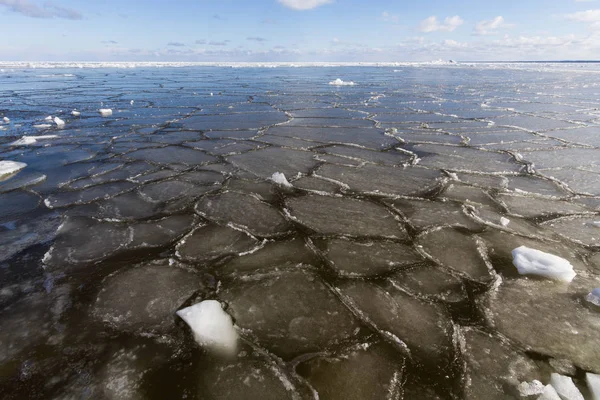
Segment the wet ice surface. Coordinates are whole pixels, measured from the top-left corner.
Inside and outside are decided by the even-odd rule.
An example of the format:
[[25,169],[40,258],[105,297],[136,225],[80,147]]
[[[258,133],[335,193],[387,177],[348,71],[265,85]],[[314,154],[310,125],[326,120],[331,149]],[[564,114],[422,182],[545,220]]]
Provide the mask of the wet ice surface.
[[[545,66],[537,71],[518,66],[499,68],[454,65],[446,67],[361,67],[238,69],[213,67],[56,69],[47,75],[34,68],[1,70],[0,117],[10,120],[0,126],[0,398],[242,399],[496,399],[519,398],[524,391],[552,398],[598,398],[600,308],[597,301],[600,284],[600,78],[589,69]],[[563,259],[574,270],[564,282],[518,273],[512,251],[522,246]],[[213,311],[199,313],[188,326],[176,313],[198,304],[213,304]],[[235,337],[234,352],[214,353],[202,344]],[[526,258],[529,266],[549,259]]]

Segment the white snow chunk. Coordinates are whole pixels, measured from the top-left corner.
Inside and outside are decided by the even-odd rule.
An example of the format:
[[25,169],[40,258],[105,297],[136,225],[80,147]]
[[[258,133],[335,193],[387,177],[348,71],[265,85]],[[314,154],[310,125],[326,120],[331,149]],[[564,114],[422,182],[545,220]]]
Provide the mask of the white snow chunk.
[[579,390],[575,385],[572,380],[572,378],[556,373],[551,373],[550,383],[559,395],[561,399],[566,400],[584,400],[583,396]]
[[340,86],[353,86],[356,84],[352,81],[344,81],[339,78],[336,79],[336,80],[329,82],[329,85]]
[[538,398],[537,396],[537,400],[562,400],[552,385],[546,385],[543,392],[542,393]]
[[586,300],[591,303],[597,306],[600,306],[600,288],[595,288],[586,296]]
[[71,113],[72,116],[79,117],[81,114],[82,113],[76,110],[73,110]]
[[51,125],[49,124],[36,124],[38,125],[33,125],[34,128],[41,129],[46,129],[51,127]]
[[521,246],[512,250],[513,259],[513,263],[521,275],[537,275],[566,282],[571,282],[576,275],[570,262],[560,257],[534,249],[529,248],[525,246]]
[[24,136],[20,139],[9,144],[11,146],[23,146],[37,143],[38,140],[53,139],[59,137],[56,135],[44,135],[42,136]]
[[130,103],[130,105],[133,105],[134,104],[134,100],[131,100]]
[[10,121],[11,120],[7,117],[4,117],[3,120],[5,123],[9,123]]
[[292,186],[286,178],[284,174],[279,172],[274,172],[270,179],[277,184],[278,184],[285,187],[291,188]]
[[596,374],[588,373],[586,373],[586,382],[593,400],[600,400],[600,375]]
[[106,117],[111,116],[113,112],[112,109],[98,109],[99,112],[102,117]]
[[19,162],[3,160],[1,161],[0,162],[0,177],[4,176],[5,175],[9,175],[17,172],[21,170],[27,166],[27,164],[22,162]]
[[501,216],[500,221],[501,226],[505,227],[509,225],[510,221],[508,218],[502,217]]
[[43,119],[46,121],[52,121],[53,119],[53,117],[51,116],[47,116],[47,117]]
[[53,119],[55,123],[58,127],[63,127],[65,125],[65,121],[61,119],[58,117],[54,117],[54,119]]
[[542,394],[544,390],[544,384],[537,380],[532,380],[534,381],[528,382],[524,381],[519,384],[518,387],[519,392],[522,397],[530,396],[538,394]]
[[211,349],[231,353],[235,352],[237,345],[238,334],[234,327],[230,315],[225,312],[218,301],[214,300],[206,300],[189,307],[177,311],[177,315],[183,319],[190,327],[193,331],[196,342],[202,346]]

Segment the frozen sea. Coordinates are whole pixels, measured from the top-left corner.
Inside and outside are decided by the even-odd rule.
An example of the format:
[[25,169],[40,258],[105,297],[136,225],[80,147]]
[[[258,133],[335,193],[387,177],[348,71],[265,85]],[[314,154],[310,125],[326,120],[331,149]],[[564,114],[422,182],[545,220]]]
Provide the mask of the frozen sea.
[[[0,63],[0,159],[4,173],[0,178],[0,399],[535,399],[543,391],[590,399],[600,372],[600,307],[594,289],[600,287],[600,65],[591,63],[307,65],[269,64],[118,64]],[[176,311],[207,301],[185,315],[212,313],[188,326]],[[522,246],[520,268],[514,267],[512,251]]]

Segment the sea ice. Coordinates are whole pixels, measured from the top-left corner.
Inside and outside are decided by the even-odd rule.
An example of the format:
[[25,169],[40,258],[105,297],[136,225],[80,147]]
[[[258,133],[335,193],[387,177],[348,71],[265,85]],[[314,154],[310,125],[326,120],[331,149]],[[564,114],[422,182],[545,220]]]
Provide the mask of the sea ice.
[[51,125],[49,124],[37,124],[32,126],[35,128],[38,129],[47,129],[51,127]]
[[525,382],[527,381],[521,382],[518,386],[518,390],[522,397],[530,396],[538,394],[542,394],[544,390],[544,385],[538,380],[534,380],[530,382]]
[[292,186],[286,178],[284,174],[279,172],[275,172],[271,177],[271,180],[275,183],[285,187],[291,188]]
[[4,117],[3,120],[5,123],[9,123],[10,121],[11,120],[7,117]]
[[53,121],[53,120],[52,116],[46,116],[48,117],[44,118],[44,121]]
[[592,395],[592,400],[600,400],[600,375],[596,374],[588,373],[586,373],[586,377],[587,385],[591,395]]
[[551,373],[550,383],[559,395],[561,399],[566,400],[584,400],[583,396],[579,390],[575,385],[572,380],[572,378],[562,375],[555,373]]
[[111,116],[113,112],[112,109],[98,109],[99,112],[102,117],[106,117]]
[[71,115],[75,117],[79,117],[81,114],[82,113],[76,110],[73,110],[71,113]]
[[336,79],[336,80],[329,82],[329,85],[340,86],[353,86],[356,84],[352,81],[344,81],[339,78]]
[[562,400],[560,396],[559,396],[557,392],[552,385],[545,385],[544,390],[541,394],[537,399],[538,400]]
[[46,135],[42,136],[24,136],[20,139],[9,144],[9,146],[24,146],[34,144],[39,140],[51,139],[58,138],[58,136],[56,135]]
[[500,224],[504,227],[508,226],[510,222],[510,220],[508,218],[502,217],[500,219]]
[[595,288],[586,296],[586,300],[591,303],[597,306],[600,306],[600,288]]
[[54,117],[54,119],[53,120],[58,127],[63,127],[65,125],[65,121],[61,119],[58,117]]
[[512,251],[513,259],[513,263],[521,275],[538,275],[561,281],[571,282],[576,275],[570,262],[563,258],[557,256],[524,246],[520,246]]
[[21,170],[27,166],[27,164],[22,162],[19,162],[3,160],[1,161],[0,162],[0,179],[1,179],[7,175],[10,175],[15,173]]
[[234,353],[237,347],[238,334],[233,325],[231,316],[224,311],[220,303],[215,300],[206,300],[191,306],[177,311],[177,315],[181,317],[190,327],[193,331],[196,342],[203,346],[213,350],[224,351],[228,353]]

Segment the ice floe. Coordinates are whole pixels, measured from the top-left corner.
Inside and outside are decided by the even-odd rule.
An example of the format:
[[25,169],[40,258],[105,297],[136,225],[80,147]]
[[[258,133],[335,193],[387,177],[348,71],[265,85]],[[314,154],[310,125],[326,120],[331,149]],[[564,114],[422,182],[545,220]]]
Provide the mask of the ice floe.
[[551,373],[550,383],[552,386],[563,400],[584,400],[583,396],[579,390],[573,382],[572,378],[562,375],[555,373]]
[[329,82],[329,85],[338,86],[353,86],[356,84],[352,81],[344,81],[339,78],[338,78],[333,81]]
[[600,306],[600,288],[595,288],[586,296],[586,300],[591,303],[597,306]]
[[206,300],[191,306],[177,311],[177,315],[181,317],[190,327],[193,331],[195,340],[202,346],[209,349],[231,353],[235,352],[237,346],[238,334],[233,325],[231,316],[224,311],[220,303],[215,300]]
[[518,389],[521,396],[525,397],[539,394],[543,393],[544,389],[544,385],[538,380],[534,380],[530,382],[522,382],[518,385]]
[[53,120],[58,127],[63,127],[65,125],[65,121],[61,119],[58,117],[54,117],[54,119]]
[[275,172],[271,177],[271,180],[275,183],[285,187],[291,188],[292,186],[286,178],[284,174],[279,172]]
[[576,275],[570,262],[563,258],[538,250],[524,246],[520,246],[512,251],[513,259],[513,263],[521,275],[537,275],[566,282],[571,282]]
[[1,161],[0,162],[0,179],[6,175],[10,175],[15,173],[21,170],[27,166],[27,164],[22,162],[19,162],[3,160]]
[[11,120],[7,117],[4,117],[3,120],[5,123],[9,123],[10,121]]
[[588,373],[586,373],[586,380],[588,388],[592,397],[590,398],[593,400],[600,400],[600,375],[596,374]]
[[546,385],[543,391],[537,399],[538,400],[563,400],[559,395],[552,385]]
[[81,114],[82,113],[76,110],[73,110],[71,113],[72,116],[79,117]]
[[102,117],[107,117],[112,115],[113,113],[112,109],[99,109],[98,111]]
[[54,139],[59,137],[56,135],[44,135],[42,136],[23,136],[22,138],[15,141],[9,144],[11,146],[24,146],[33,144],[37,143],[38,140],[41,140]]

